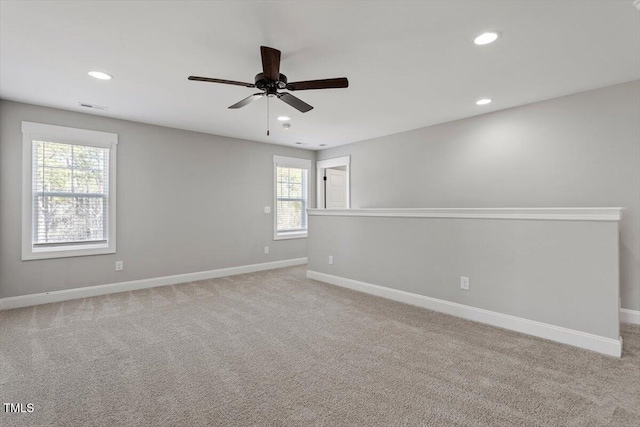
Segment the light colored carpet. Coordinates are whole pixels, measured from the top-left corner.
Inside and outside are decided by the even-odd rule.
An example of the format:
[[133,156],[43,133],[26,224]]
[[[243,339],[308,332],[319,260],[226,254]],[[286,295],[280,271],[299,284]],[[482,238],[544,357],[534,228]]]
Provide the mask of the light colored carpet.
[[125,425],[214,425],[235,426],[258,425],[321,425],[546,426],[640,426],[640,326],[623,326],[624,355],[617,359],[335,287],[305,278],[304,266],[0,312],[1,401],[35,404],[34,414],[0,414],[0,425],[106,426]]

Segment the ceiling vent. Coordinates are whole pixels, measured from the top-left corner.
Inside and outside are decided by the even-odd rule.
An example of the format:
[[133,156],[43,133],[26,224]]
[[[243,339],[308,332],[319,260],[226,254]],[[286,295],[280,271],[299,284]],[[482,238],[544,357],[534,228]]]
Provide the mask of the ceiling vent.
[[107,110],[108,108],[108,107],[92,104],[80,102],[78,104],[80,107],[93,109],[100,110]]

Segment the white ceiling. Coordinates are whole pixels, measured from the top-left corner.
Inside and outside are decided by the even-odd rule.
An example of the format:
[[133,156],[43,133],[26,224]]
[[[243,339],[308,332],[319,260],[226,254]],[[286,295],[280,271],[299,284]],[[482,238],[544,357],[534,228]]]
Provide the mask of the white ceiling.
[[[167,126],[278,144],[304,143],[303,148],[318,149],[321,142],[329,147],[457,119],[640,78],[640,13],[629,0],[581,1],[518,1],[254,2],[116,1],[94,2],[66,1],[2,1],[0,12],[0,98]],[[188,81],[189,74],[251,82],[261,69],[260,44],[282,50],[281,71],[292,81],[347,76],[350,88],[294,93],[316,109],[303,115],[280,101],[271,100],[271,137],[266,136],[266,102],[264,98],[238,111],[226,107],[253,93],[256,89]],[[474,46],[473,37],[486,30],[499,30],[503,36],[490,46]],[[98,81],[86,75],[89,70],[103,70],[115,76],[112,81]],[[292,117],[292,130],[286,133],[275,119],[279,114]],[[104,112],[78,107],[80,101],[109,107]],[[476,98],[493,97],[494,103],[481,107],[475,105]]]

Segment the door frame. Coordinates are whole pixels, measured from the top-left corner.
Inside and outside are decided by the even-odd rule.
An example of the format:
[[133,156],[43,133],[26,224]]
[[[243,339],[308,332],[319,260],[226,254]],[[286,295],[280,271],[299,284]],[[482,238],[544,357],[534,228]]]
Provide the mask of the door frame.
[[325,197],[325,180],[324,182],[325,169],[343,166],[346,166],[346,208],[351,209],[350,198],[350,155],[341,157],[317,161],[316,164],[317,177],[316,181],[317,185],[317,189],[316,193],[317,197],[317,202],[316,207],[319,209],[325,209],[324,203]]

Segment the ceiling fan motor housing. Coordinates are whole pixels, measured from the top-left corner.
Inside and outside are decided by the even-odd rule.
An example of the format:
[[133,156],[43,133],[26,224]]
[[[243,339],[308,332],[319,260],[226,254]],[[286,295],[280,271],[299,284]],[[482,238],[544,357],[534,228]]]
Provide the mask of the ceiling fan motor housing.
[[285,89],[288,80],[285,74],[279,74],[279,78],[277,81],[269,80],[264,77],[264,73],[260,73],[255,76],[255,86],[260,89],[265,90],[268,95],[276,94],[278,89]]

